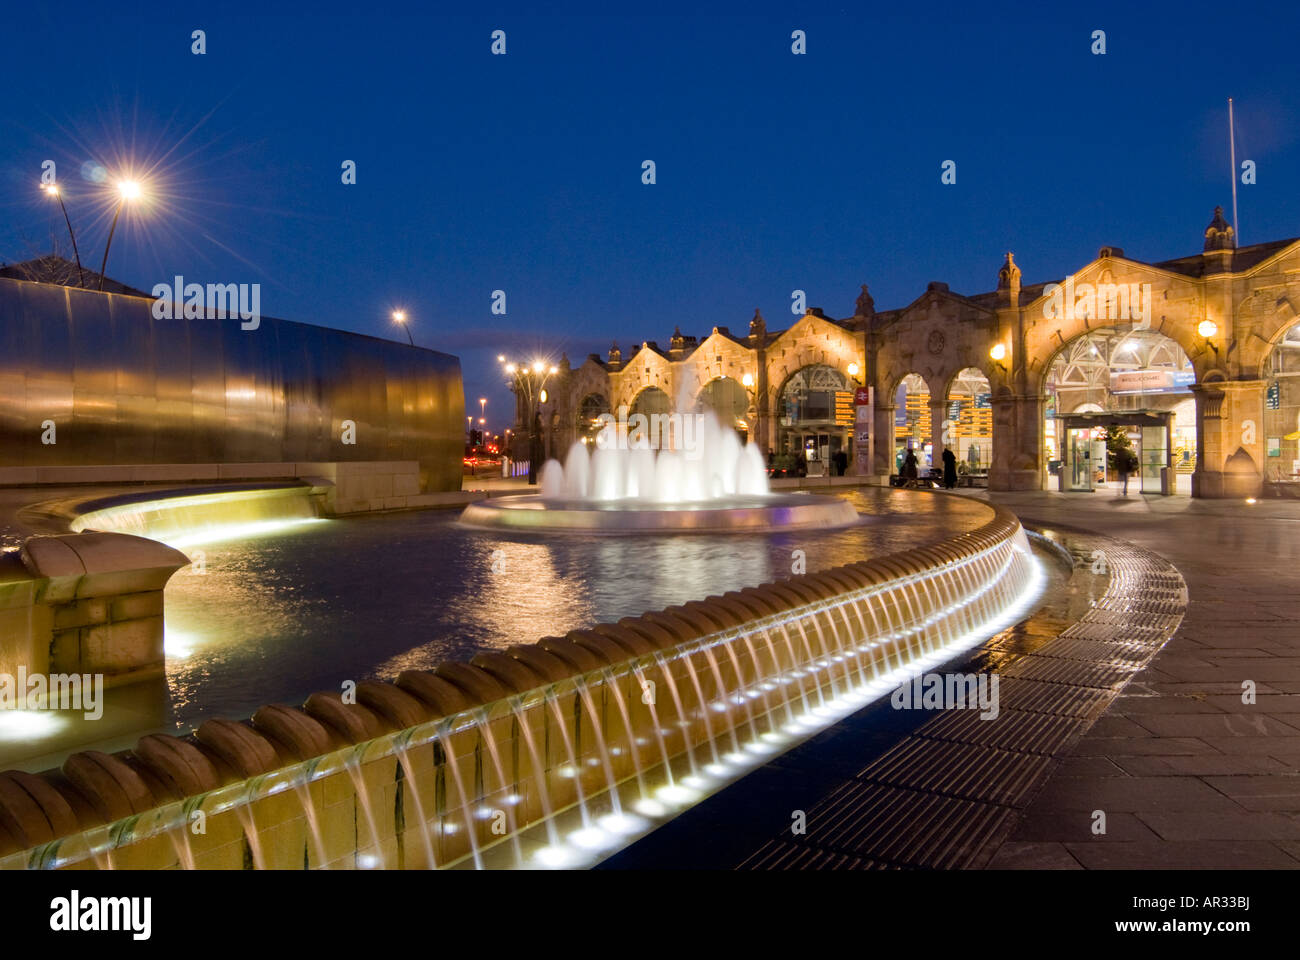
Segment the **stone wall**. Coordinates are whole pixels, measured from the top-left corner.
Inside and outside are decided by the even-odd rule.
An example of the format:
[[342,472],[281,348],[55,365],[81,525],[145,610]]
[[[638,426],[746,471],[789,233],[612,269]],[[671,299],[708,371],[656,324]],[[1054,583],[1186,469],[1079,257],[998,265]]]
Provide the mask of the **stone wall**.
[[29,538],[19,552],[0,556],[0,673],[17,676],[21,668],[27,674],[103,674],[106,687],[163,675],[163,589],[174,572],[190,562],[183,553],[149,539],[116,533],[82,533],[61,536]]

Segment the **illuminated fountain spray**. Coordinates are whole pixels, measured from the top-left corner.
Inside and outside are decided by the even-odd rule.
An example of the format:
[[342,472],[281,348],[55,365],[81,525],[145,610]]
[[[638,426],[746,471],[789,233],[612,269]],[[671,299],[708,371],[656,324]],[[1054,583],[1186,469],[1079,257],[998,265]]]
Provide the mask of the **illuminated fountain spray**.
[[619,423],[610,415],[592,443],[574,442],[563,461],[549,460],[540,470],[538,495],[495,498],[470,505],[462,514],[461,523],[476,527],[594,533],[729,532],[843,527],[858,522],[857,512],[843,499],[805,494],[775,494],[770,491],[763,455],[756,443],[743,444],[735,431],[722,425],[710,411],[702,414],[641,416]]
[[712,413],[672,418],[677,431],[664,430],[669,444],[657,451],[653,448],[654,432],[629,430],[627,424],[607,423],[595,437],[594,452],[583,441],[572,444],[563,465],[552,459],[543,466],[539,482],[542,500],[605,503],[623,500],[665,505],[700,504],[717,505],[731,502],[735,497],[770,496],[763,456],[755,443],[742,444],[735,431],[723,427]]

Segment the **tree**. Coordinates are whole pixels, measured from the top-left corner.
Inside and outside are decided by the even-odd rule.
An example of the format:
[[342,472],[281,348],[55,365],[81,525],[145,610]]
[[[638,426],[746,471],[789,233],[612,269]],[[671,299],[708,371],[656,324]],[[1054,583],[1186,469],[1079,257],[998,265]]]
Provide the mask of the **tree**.
[[1119,473],[1122,467],[1127,467],[1127,472],[1132,473],[1137,465],[1137,457],[1124,427],[1116,425],[1107,426],[1107,436],[1106,436],[1108,471],[1112,473]]

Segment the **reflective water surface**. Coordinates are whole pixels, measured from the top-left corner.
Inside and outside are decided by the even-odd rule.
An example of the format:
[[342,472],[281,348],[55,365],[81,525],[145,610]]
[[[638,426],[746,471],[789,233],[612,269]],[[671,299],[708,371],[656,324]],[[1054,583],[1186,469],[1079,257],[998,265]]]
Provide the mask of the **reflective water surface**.
[[457,526],[455,511],[430,511],[343,519],[291,528],[269,536],[188,546],[187,554],[203,548],[205,573],[182,569],[167,586],[167,691],[163,725],[186,730],[210,716],[245,717],[266,702],[298,703],[315,690],[338,689],[345,680],[393,679],[401,670],[431,668],[446,659],[467,659],[480,650],[503,647],[791,575],[801,559],[809,572],[929,543],[985,522],[988,508],[960,497],[870,489],[842,493],[864,517],[861,524],[844,530],[757,535],[507,537]]

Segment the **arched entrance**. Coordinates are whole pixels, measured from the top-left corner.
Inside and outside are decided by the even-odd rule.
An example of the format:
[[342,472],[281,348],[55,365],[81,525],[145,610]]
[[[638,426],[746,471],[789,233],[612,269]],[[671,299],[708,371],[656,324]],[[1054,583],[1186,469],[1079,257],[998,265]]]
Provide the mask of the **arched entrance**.
[[922,474],[933,466],[933,434],[929,387],[919,374],[912,373],[903,377],[895,392],[894,457],[893,473],[901,474],[903,461],[909,449],[913,451],[918,461],[918,469]]
[[656,387],[648,387],[638,392],[631,405],[629,414],[657,415],[669,415],[672,411],[672,404],[666,392]]
[[992,397],[990,381],[979,368],[969,367],[958,372],[950,384],[947,397],[946,419],[941,436],[944,446],[952,450],[957,461],[959,478],[964,477],[972,484],[986,485],[993,452],[993,422]]
[[1270,492],[1289,497],[1300,497],[1300,322],[1290,327],[1269,353],[1265,366],[1264,455],[1264,480]]
[[730,377],[719,377],[708,382],[699,392],[696,399],[696,412],[712,411],[722,425],[731,427],[741,436],[742,442],[747,441],[749,434],[748,412],[750,401],[748,392],[742,384]]
[[592,443],[599,427],[598,418],[611,412],[610,402],[603,394],[593,393],[584,397],[579,406],[576,418],[575,429],[575,435],[580,442],[587,443]]
[[1130,455],[1139,461],[1134,477],[1142,493],[1191,493],[1191,474],[1196,466],[1196,408],[1191,388],[1197,380],[1192,364],[1179,343],[1151,329],[1116,327],[1094,330],[1065,344],[1049,364],[1044,384],[1047,402],[1044,442],[1049,488],[1081,490],[1121,487],[1120,463]]
[[784,458],[804,459],[808,476],[822,476],[839,473],[852,458],[853,392],[846,376],[828,365],[816,364],[803,367],[791,374],[780,392],[777,449]]

